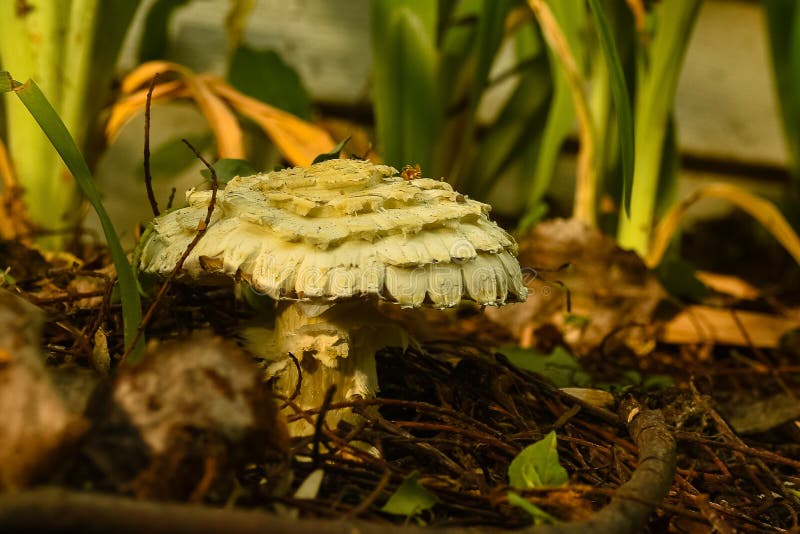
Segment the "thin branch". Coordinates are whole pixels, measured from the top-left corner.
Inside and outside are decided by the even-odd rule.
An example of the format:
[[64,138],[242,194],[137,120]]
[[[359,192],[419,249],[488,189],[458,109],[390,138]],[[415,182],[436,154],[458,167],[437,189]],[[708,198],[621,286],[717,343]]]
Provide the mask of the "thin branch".
[[160,213],[152,186],[152,178],[150,166],[150,127],[151,103],[153,91],[160,74],[156,73],[152,79],[147,93],[145,109],[144,140],[144,177],[147,194],[154,216],[158,216]]
[[[475,534],[475,529],[464,527],[422,527],[352,520],[302,519],[237,508],[223,509],[191,505],[142,501],[106,495],[45,488],[0,496],[0,530],[7,531],[44,529],[57,532],[115,532],[119,534],[130,532],[177,533],[229,532],[238,534],[267,532],[342,534],[356,530],[365,534]],[[580,534],[588,532],[640,532],[645,520],[656,504],[661,502],[673,480],[675,464],[675,444],[659,412],[639,409],[635,404],[629,404],[621,414],[628,423],[629,431],[639,450],[639,465],[629,481],[617,490],[609,505],[584,521],[539,526],[517,532],[544,534]],[[383,464],[382,471],[394,471],[393,466],[356,449],[370,462]],[[323,429],[324,434],[337,438]]]
[[149,323],[153,316],[155,311],[170,285],[180,271],[189,255],[206,232],[210,223],[215,206],[218,189],[218,178],[214,169],[191,144],[187,139],[181,139],[196,156],[209,170],[211,174],[211,195],[205,219],[198,227],[197,232],[160,288],[154,300],[148,309],[140,324],[134,337],[125,352],[120,363],[124,363],[141,336],[144,330]]
[[319,452],[319,446],[326,414],[329,411],[332,400],[337,388],[335,384],[332,384],[327,390],[321,405],[319,413],[315,422],[315,431],[313,437],[312,463],[315,467],[319,466],[320,459]]
[[172,186],[171,191],[168,200],[166,208],[169,211],[172,207],[176,192],[176,188]]

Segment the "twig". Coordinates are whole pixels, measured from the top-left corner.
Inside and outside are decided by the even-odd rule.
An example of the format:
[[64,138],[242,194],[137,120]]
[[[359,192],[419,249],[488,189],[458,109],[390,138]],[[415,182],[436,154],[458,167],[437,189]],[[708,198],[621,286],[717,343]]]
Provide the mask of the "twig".
[[147,194],[154,216],[158,216],[160,213],[157,201],[155,197],[152,185],[152,178],[150,166],[150,127],[151,105],[152,94],[156,83],[160,74],[156,73],[152,79],[147,93],[145,110],[144,139],[144,177]]
[[712,446],[717,448],[721,447],[747,455],[765,460],[770,463],[783,465],[800,470],[800,461],[787,458],[779,454],[767,450],[754,448],[742,443],[734,443],[706,438],[693,432],[676,432],[675,437],[680,441],[687,441]]
[[629,481],[619,488],[610,504],[592,516],[588,521],[582,522],[587,532],[639,532],[654,507],[643,503],[658,503],[662,501],[671,487],[676,467],[676,444],[672,434],[668,431],[662,415],[659,411],[642,410],[636,402],[631,399],[624,400],[620,409],[623,420],[627,421],[629,432],[639,450],[637,467]]
[[337,388],[335,384],[332,384],[327,390],[319,410],[319,414],[315,422],[314,429],[312,452],[312,465],[318,468],[320,459],[319,454],[319,448],[321,437],[326,415],[330,408],[332,400]]
[[346,518],[351,519],[355,518],[369,509],[370,507],[385,489],[391,479],[392,471],[385,471],[380,480],[374,489],[359,505],[354,508],[347,514]]
[[[53,532],[114,532],[118,534],[141,532],[180,534],[184,533],[227,532],[238,534],[269,532],[332,534],[343,534],[356,531],[366,534],[475,534],[475,529],[460,527],[445,528],[408,526],[352,520],[295,519],[251,510],[214,508],[168,503],[157,503],[103,495],[50,489],[40,489],[0,496],[0,531],[47,530]],[[639,449],[639,466],[629,481],[617,490],[610,504],[585,521],[538,527],[519,531],[540,534],[582,534],[588,532],[639,532],[653,507],[662,500],[671,485],[675,464],[675,445],[659,412],[645,410],[638,412],[638,405],[630,403],[622,409],[632,437]],[[381,462],[389,469],[396,471],[389,463]]]
[[171,210],[173,203],[176,193],[176,187],[172,187],[170,193],[166,207],[167,210]]
[[416,429],[438,431],[444,432],[450,435],[455,434],[459,434],[474,440],[479,443],[485,443],[490,444],[496,448],[505,452],[511,456],[516,456],[520,451],[519,447],[512,446],[497,439],[492,436],[480,433],[469,429],[459,428],[454,426],[441,424],[412,421],[398,421],[393,423],[396,428],[401,429]]
[[186,139],[181,140],[187,145],[209,170],[211,174],[211,196],[204,221],[198,227],[197,232],[160,288],[154,300],[151,304],[141,322],[134,337],[131,341],[122,358],[120,363],[124,363],[146,327],[148,325],[171,283],[177,275],[189,255],[206,232],[210,223],[215,206],[218,188],[218,180],[217,175],[214,169]]

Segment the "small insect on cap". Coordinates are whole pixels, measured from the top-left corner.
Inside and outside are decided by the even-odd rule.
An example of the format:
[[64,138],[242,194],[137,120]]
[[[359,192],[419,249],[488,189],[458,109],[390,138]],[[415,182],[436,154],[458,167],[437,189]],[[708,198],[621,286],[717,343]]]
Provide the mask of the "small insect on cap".
[[[527,294],[516,257],[517,246],[512,237],[488,218],[489,206],[456,193],[447,182],[426,178],[404,179],[394,168],[365,161],[336,159],[311,165],[232,179],[218,195],[208,231],[185,261],[181,275],[207,284],[229,279],[245,279],[255,291],[277,299],[333,300],[372,295],[408,307],[427,305],[444,308],[456,305],[463,298],[489,306],[525,300]],[[151,239],[144,245],[141,270],[166,276],[174,268],[205,216],[211,196],[210,191],[187,191],[188,206],[157,217]]]

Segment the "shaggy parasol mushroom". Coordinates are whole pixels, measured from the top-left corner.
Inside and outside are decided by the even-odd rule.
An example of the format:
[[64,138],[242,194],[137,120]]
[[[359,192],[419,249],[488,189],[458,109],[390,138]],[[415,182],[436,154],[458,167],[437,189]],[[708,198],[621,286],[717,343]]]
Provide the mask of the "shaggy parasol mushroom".
[[[463,298],[484,305],[498,305],[527,298],[513,238],[488,218],[489,206],[456,193],[447,182],[427,178],[407,179],[391,167],[365,161],[334,159],[312,165],[233,179],[219,193],[207,232],[184,262],[180,275],[206,284],[242,279],[255,291],[278,300],[273,338],[258,352],[284,364],[277,383],[278,392],[290,398],[300,379],[301,388],[294,401],[303,409],[318,408],[331,384],[338,386],[333,401],[373,396],[378,387],[374,355],[383,346],[405,346],[405,332],[378,312],[374,300],[381,299],[406,307],[431,306],[439,308],[455,307]],[[210,191],[188,191],[187,206],[156,218],[152,236],[144,246],[141,261],[142,271],[166,276],[173,269],[206,215]],[[309,434],[311,426],[302,421],[291,429],[294,434]],[[328,422],[333,423],[349,412],[338,410]],[[301,376],[289,358],[289,352],[300,362]]]

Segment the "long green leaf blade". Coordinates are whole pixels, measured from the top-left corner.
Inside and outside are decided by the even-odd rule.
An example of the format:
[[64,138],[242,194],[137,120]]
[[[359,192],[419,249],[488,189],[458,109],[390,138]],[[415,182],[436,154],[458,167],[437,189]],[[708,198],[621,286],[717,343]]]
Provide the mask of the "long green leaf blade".
[[589,0],[589,4],[594,14],[600,43],[609,71],[612,96],[617,116],[620,144],[621,161],[623,184],[623,204],[626,215],[630,212],[630,205],[634,166],[634,136],[633,121],[628,91],[621,60],[606,16],[598,0]]
[[176,9],[188,3],[189,0],[156,0],[151,5],[147,13],[143,24],[144,28],[139,44],[138,53],[138,59],[140,63],[152,60],[166,58],[168,45],[168,28],[171,17]]
[[487,85],[490,71],[504,34],[506,17],[511,8],[511,2],[507,0],[484,0],[479,18],[475,43],[476,63],[472,86],[470,109],[470,117],[474,122],[474,114],[483,92]]
[[378,139],[383,158],[389,165],[401,166],[410,163],[419,163],[424,170],[432,167],[434,149],[440,123],[437,86],[437,67],[438,59],[434,43],[435,26],[431,29],[429,16],[421,16],[409,5],[402,4],[392,10],[384,10],[382,16],[388,16],[390,21],[378,21],[373,24],[373,31],[379,27],[386,28],[381,44],[374,44],[374,94]]
[[228,81],[238,90],[261,101],[289,112],[303,119],[310,120],[312,109],[311,99],[297,72],[274,50],[259,50],[243,45],[235,49],[229,62]]
[[632,249],[646,257],[659,189],[659,173],[662,168],[663,150],[677,86],[690,36],[703,0],[664,0],[655,7],[656,31],[646,58],[647,68],[642,70],[638,79],[635,109],[635,121],[636,153],[632,188],[630,218],[620,218],[617,239],[623,248]]
[[792,171],[796,190],[800,190],[800,100],[796,97],[800,89],[800,4],[794,0],[762,0],[767,25],[773,71],[780,108],[784,134],[791,161]]
[[[127,346],[133,339],[141,319],[141,304],[133,271],[118,238],[117,234],[96,190],[87,164],[64,124],[48,100],[33,80],[28,80],[25,84],[16,87],[14,91],[46,135],[78,183],[98,215],[110,250],[117,274],[123,310],[124,338]],[[142,354],[144,347],[143,335],[130,355],[130,362],[134,363]],[[3,72],[0,79],[12,79],[8,73]],[[2,87],[7,86],[9,82],[3,81]]]

